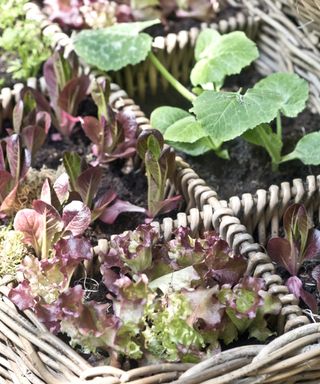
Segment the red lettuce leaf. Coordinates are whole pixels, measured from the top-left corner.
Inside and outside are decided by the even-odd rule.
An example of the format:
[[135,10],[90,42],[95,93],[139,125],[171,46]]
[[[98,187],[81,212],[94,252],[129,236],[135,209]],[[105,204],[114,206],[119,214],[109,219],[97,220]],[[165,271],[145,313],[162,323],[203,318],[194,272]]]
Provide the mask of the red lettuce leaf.
[[23,240],[26,244],[30,244],[34,249],[37,255],[40,255],[42,241],[43,225],[41,215],[33,209],[23,209],[18,211],[14,219],[14,229],[18,231],[22,232],[24,237]]
[[268,241],[267,248],[268,253],[273,261],[287,270],[293,276],[297,274],[300,266],[298,259],[299,256],[297,247],[292,248],[290,243],[287,239],[279,238],[273,238]]
[[291,293],[292,293],[299,299],[301,298],[305,303],[311,310],[313,313],[317,313],[317,301],[315,297],[303,288],[303,284],[299,277],[295,276],[291,276],[286,282],[286,285]]
[[102,176],[102,169],[97,166],[95,167],[90,167],[80,174],[76,180],[76,190],[81,196],[82,200],[87,206],[91,207],[93,200],[97,193],[101,182]]
[[100,220],[107,224],[113,224],[119,215],[124,212],[138,212],[146,214],[146,209],[132,204],[129,202],[118,199],[109,207],[107,207],[99,217]]
[[83,202],[75,200],[65,206],[63,210],[62,217],[62,221],[64,225],[64,232],[69,231],[75,236],[82,234],[86,230],[90,224],[91,220],[91,211]]
[[31,309],[35,307],[36,303],[35,297],[33,295],[29,284],[28,281],[24,280],[21,284],[20,282],[17,287],[10,289],[8,296],[11,301],[21,310],[23,311],[27,309]]

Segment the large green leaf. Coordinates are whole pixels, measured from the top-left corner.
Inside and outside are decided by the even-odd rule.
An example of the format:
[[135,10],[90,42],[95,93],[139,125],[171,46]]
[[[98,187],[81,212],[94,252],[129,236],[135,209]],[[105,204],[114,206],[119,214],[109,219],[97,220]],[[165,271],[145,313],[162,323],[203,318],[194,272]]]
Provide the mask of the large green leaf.
[[204,129],[214,142],[223,142],[234,139],[250,129],[254,128],[260,124],[270,122],[276,117],[282,103],[282,97],[276,93],[272,94],[261,89],[252,88],[243,95],[238,93],[207,91],[203,92],[193,103],[194,106],[192,110]]
[[203,129],[200,123],[196,121],[195,117],[192,115],[183,118],[175,122],[175,123],[168,127],[164,135],[165,140],[172,141],[187,143],[193,143],[197,141],[202,138],[207,136],[206,132]]
[[256,84],[255,89],[263,91],[271,97],[275,94],[282,98],[282,103],[280,109],[283,114],[288,117],[296,117],[305,107],[309,94],[308,83],[303,79],[297,75],[292,73],[276,73],[267,77]]
[[161,106],[161,107],[156,108],[151,114],[150,120],[151,124],[152,127],[157,129],[163,134],[165,133],[168,127],[169,127],[177,121],[185,117],[190,116],[190,114],[186,111],[182,109],[174,107]]
[[130,64],[133,65],[145,60],[151,49],[152,37],[144,33],[138,33],[142,30],[154,24],[158,23],[158,19],[153,21],[132,23],[120,23],[106,29],[81,31],[75,38],[74,43],[76,53],[88,64],[97,67],[102,70],[108,71],[113,70],[118,70]]
[[283,157],[281,162],[289,161],[295,159],[301,160],[304,164],[309,165],[320,165],[320,132],[314,132],[304,136],[297,144],[293,152]]
[[191,81],[193,85],[210,83],[221,84],[226,76],[240,73],[243,68],[247,66],[259,57],[257,48],[254,42],[247,38],[243,32],[237,31],[225,35],[221,35],[217,32],[212,30],[204,30],[199,36],[196,46],[195,53],[197,62],[191,73]]

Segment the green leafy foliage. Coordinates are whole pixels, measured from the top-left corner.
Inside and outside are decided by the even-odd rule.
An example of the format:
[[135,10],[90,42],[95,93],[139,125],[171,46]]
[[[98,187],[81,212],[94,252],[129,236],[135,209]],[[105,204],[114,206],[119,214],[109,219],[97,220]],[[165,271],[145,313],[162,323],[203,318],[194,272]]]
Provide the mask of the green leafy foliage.
[[[195,57],[197,62],[191,73],[191,81],[193,85],[201,85],[196,89],[197,97],[187,99],[192,101],[193,107],[187,112],[173,107],[158,107],[151,115],[152,126],[160,130],[169,144],[180,150],[192,155],[200,155],[213,149],[219,157],[228,158],[228,152],[222,149],[223,144],[240,136],[251,143],[265,148],[272,160],[273,170],[282,162],[298,158],[306,164],[319,164],[320,160],[315,152],[319,136],[314,135],[305,137],[298,143],[294,152],[285,156],[281,153],[283,145],[281,121],[281,115],[289,117],[295,117],[304,109],[308,96],[308,84],[296,74],[282,73],[273,74],[260,81],[252,88],[245,91],[231,92],[218,91],[222,85],[226,76],[240,72],[242,68],[251,63],[259,55],[254,43],[245,37],[243,33],[237,32],[222,36],[214,30],[204,30],[199,36],[195,50]],[[276,120],[278,131],[274,132],[270,124]],[[181,89],[181,84],[176,89]]]
[[118,70],[129,64],[133,65],[145,60],[151,48],[152,40],[151,36],[139,32],[148,27],[157,23],[158,20],[130,23],[122,23],[106,29],[82,31],[76,37],[74,42],[76,53],[87,63],[105,71]]
[[28,0],[9,0],[0,2],[0,30],[2,30],[0,38],[0,49],[1,55],[7,67],[8,72],[12,73],[13,79],[26,79],[29,77],[36,76],[42,63],[50,56],[50,38],[42,35],[40,22],[34,20],[26,19],[24,7]]
[[259,54],[254,42],[247,38],[243,32],[236,31],[225,35],[221,35],[216,31],[212,29],[207,29],[200,33],[195,48],[195,58],[197,62],[191,72],[190,78],[191,82],[194,86],[213,83],[217,89],[223,82],[226,76],[240,73],[242,69],[258,58]]

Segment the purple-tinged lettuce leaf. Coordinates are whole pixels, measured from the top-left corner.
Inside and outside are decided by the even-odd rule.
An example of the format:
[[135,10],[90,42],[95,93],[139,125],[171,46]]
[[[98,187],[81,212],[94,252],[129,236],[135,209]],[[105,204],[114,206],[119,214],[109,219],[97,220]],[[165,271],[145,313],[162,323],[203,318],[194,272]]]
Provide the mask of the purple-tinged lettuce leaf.
[[117,218],[121,213],[128,212],[137,212],[141,213],[146,214],[146,212],[145,208],[140,207],[136,205],[131,204],[130,202],[117,199],[111,206],[107,206],[100,216],[99,217],[100,220],[107,224],[113,224]]
[[76,180],[76,190],[80,195],[84,203],[91,208],[93,200],[97,193],[101,182],[102,176],[102,169],[97,166],[95,167],[90,167],[80,174]]
[[41,200],[33,200],[33,206],[34,210],[40,215],[41,219],[41,233],[42,231],[41,240],[41,258],[48,257],[52,244],[54,238],[58,233],[62,231],[63,225],[59,212],[52,206],[48,204]]
[[99,162],[108,162],[120,158],[127,158],[133,156],[136,150],[136,137],[138,127],[135,114],[131,111],[126,111],[115,113],[109,106],[103,108],[102,112],[98,105],[99,120],[91,116],[86,116],[81,120],[83,129],[88,138],[92,141],[93,145],[92,150]]
[[286,282],[286,285],[291,293],[293,293],[298,299],[302,299],[305,303],[311,310],[312,312],[317,313],[317,301],[315,297],[303,288],[303,284],[299,277],[295,276],[291,276]]
[[47,178],[44,182],[42,186],[40,197],[40,201],[41,200],[50,205],[54,207],[57,211],[61,210],[61,204],[56,192],[51,183],[50,179]]
[[30,125],[26,127],[22,131],[21,135],[23,142],[23,143],[31,154],[32,157],[34,157],[35,153],[41,148],[45,141],[47,135],[46,134],[42,127],[35,125]]
[[72,79],[67,82],[61,91],[58,98],[58,106],[64,111],[74,116],[77,112],[78,107],[81,101],[85,98],[90,84],[90,80],[88,76],[85,75],[78,77]]
[[76,266],[81,262],[85,260],[91,260],[93,256],[92,248],[89,241],[83,238],[75,237],[71,237],[67,239],[60,239],[54,246],[55,253],[55,257],[61,261],[61,266],[62,272],[64,267],[68,267],[68,268]]
[[23,151],[20,138],[18,134],[14,134],[3,140],[6,142],[6,156],[8,161],[9,167],[10,172],[14,179],[17,184],[26,174],[30,166],[31,161],[31,157],[29,151]]
[[105,193],[95,201],[93,205],[93,209],[91,213],[91,220],[93,221],[100,217],[100,216],[105,210],[108,206],[114,202],[117,197],[116,193],[112,191],[108,191]]
[[320,293],[320,265],[317,265],[312,271],[312,276],[314,280],[315,280],[317,284],[317,288]]
[[69,177],[67,173],[65,172],[64,172],[57,178],[53,185],[53,187],[59,200],[60,204],[63,204],[68,199],[69,195]]
[[70,231],[74,237],[81,234],[87,229],[90,224],[91,220],[91,211],[83,202],[75,200],[65,206],[63,210],[62,217],[62,221],[64,225],[64,232]]
[[12,175],[8,172],[4,170],[0,170],[0,202],[2,202],[4,200],[8,193],[8,190],[10,190],[10,186],[12,186],[14,179]]
[[99,304],[93,301],[88,302],[84,302],[84,291],[80,285],[69,289],[59,296],[57,304],[61,311],[61,332],[65,333],[70,337],[72,346],[80,345],[85,352],[95,352],[97,348],[113,348],[117,330],[119,327],[119,319],[108,312],[109,304]]
[[290,242],[286,239],[280,238],[278,237],[270,239],[267,245],[267,249],[268,253],[273,261],[284,268],[292,275],[296,275],[300,266],[298,263],[298,250],[294,245],[294,248],[291,247]]
[[102,133],[103,128],[100,122],[96,117],[90,116],[86,116],[81,119],[81,124],[85,134],[92,142],[93,144],[100,145],[101,139],[103,139],[102,134],[103,136],[103,131]]
[[15,230],[22,232],[24,237],[23,239],[24,243],[31,245],[35,251],[36,255],[40,255],[41,251],[42,237],[43,229],[42,218],[40,214],[33,209],[23,209],[19,211],[15,216],[13,225]]
[[36,304],[36,301],[34,295],[33,295],[29,284],[28,281],[24,280],[24,281],[18,284],[17,287],[11,289],[8,296],[11,301],[22,311],[33,308]]
[[152,249],[159,239],[159,234],[157,230],[150,225],[145,224],[140,226],[134,231],[128,231],[120,235],[113,236],[111,240],[109,253],[116,254],[119,259],[135,273],[140,273],[148,269],[152,263]]
[[310,229],[308,234],[308,238],[306,247],[304,253],[304,260],[316,259],[320,257],[320,231],[316,229]]

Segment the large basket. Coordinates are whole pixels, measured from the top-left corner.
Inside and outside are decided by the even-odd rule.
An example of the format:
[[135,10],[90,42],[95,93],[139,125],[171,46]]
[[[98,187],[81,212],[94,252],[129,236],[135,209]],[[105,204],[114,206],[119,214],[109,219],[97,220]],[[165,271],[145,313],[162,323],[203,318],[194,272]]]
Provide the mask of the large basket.
[[[279,316],[279,333],[283,330],[287,333],[266,346],[254,345],[239,347],[222,353],[204,362],[194,366],[187,364],[161,364],[134,369],[128,372],[108,366],[93,367],[59,339],[48,332],[29,310],[22,313],[5,297],[9,287],[4,285],[0,288],[2,295],[0,301],[0,383],[17,384],[64,384],[68,383],[81,384],[89,383],[96,384],[112,384],[129,383],[133,384],[160,383],[198,384],[247,383],[280,383],[289,378],[293,384],[296,377],[300,377],[302,370],[306,376],[318,377],[319,373],[316,368],[320,353],[319,346],[313,346],[320,334],[320,324],[311,324],[299,307],[295,298],[282,283],[281,278],[275,273],[275,269],[269,258],[248,232],[246,228],[234,214],[233,208],[227,206],[226,202],[218,200],[214,192],[210,191],[192,170],[188,169],[186,164],[177,158],[177,173],[172,187],[180,192],[188,203],[189,214],[180,212],[175,220],[166,217],[161,224],[154,223],[165,239],[169,239],[174,229],[180,226],[187,226],[191,229],[193,236],[197,236],[199,231],[214,228],[233,249],[246,257],[248,261],[247,274],[263,278],[268,292],[279,297],[283,307]],[[116,108],[129,108],[136,113],[141,129],[150,125],[139,108],[118,86],[113,86],[111,100]],[[14,98],[18,96],[21,86],[16,84],[14,92],[6,89],[1,92],[2,112],[6,111],[13,106]],[[29,85],[41,87],[43,81],[29,80]],[[203,210],[199,211],[194,205],[203,206]]]

